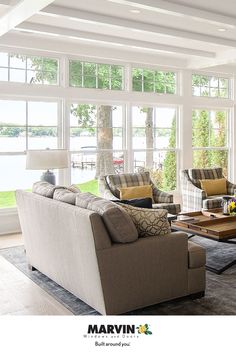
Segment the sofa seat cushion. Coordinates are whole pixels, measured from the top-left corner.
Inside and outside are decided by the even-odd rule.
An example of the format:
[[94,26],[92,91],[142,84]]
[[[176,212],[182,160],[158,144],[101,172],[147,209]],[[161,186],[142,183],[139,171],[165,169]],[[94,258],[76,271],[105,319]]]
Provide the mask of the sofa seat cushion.
[[188,242],[188,267],[192,269],[195,268],[199,268],[205,266],[206,260],[206,253],[205,249],[201,246],[193,242],[189,241]]
[[96,196],[90,193],[80,193],[76,195],[76,205],[82,208],[88,209],[93,211],[101,215],[104,222],[109,232],[111,238],[113,242],[120,243],[124,243],[133,242],[138,239],[138,233],[134,224],[130,216],[121,209],[117,204],[105,199]]
[[218,208],[222,208],[222,198],[224,195],[221,196],[217,195],[215,196],[210,196],[206,199],[203,200],[203,204],[202,206],[204,210],[214,209]]
[[170,203],[156,203],[152,205],[152,208],[155,209],[165,209],[169,212],[168,213],[176,215],[180,213],[181,209],[180,204]]
[[127,213],[132,219],[138,231],[139,237],[158,236],[165,235],[171,232],[169,223],[167,217],[168,211],[163,209],[158,210],[135,207],[130,205],[124,204],[119,204]]

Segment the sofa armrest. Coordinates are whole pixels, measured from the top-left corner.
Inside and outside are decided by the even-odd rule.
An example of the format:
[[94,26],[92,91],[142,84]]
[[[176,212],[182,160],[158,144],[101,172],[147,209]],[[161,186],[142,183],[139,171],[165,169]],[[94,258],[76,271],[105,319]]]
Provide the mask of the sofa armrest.
[[227,180],[226,182],[227,188],[227,194],[232,195],[234,195],[234,191],[236,188],[236,184],[234,184]]
[[152,186],[153,194],[153,198],[155,203],[173,203],[173,195],[166,192],[164,192],[160,190],[153,184]]
[[123,313],[133,309],[146,306],[161,301],[168,300],[172,298],[187,295],[188,279],[188,243],[187,234],[179,232],[175,232],[164,236],[159,236],[140,238],[135,242],[123,244],[113,244],[111,248],[97,251],[98,262],[107,314],[114,314]]

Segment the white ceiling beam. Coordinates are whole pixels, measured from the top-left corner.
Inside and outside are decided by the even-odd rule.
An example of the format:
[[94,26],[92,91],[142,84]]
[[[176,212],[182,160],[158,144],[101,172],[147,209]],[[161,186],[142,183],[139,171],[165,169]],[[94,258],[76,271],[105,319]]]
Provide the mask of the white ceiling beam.
[[219,25],[223,25],[227,27],[231,28],[236,26],[236,18],[234,17],[223,15],[216,12],[204,10],[197,7],[183,5],[178,3],[166,0],[107,0],[114,3],[127,5],[146,10],[148,10],[166,14],[186,16],[194,19],[213,24]]
[[21,54],[22,53],[37,55],[41,55],[43,51],[47,55],[52,55],[53,52],[56,55],[64,54],[72,58],[79,58],[86,61],[89,58],[101,61],[111,60],[118,63],[130,62],[139,64],[159,66],[162,67],[167,67],[182,68],[187,66],[187,60],[182,58],[166,56],[161,54],[157,55],[152,52],[146,53],[143,51],[139,51],[138,56],[136,51],[131,48],[124,50],[117,46],[112,49],[103,45],[92,45],[82,41],[77,46],[74,41],[64,41],[56,40],[56,38],[47,36],[47,41],[44,36],[40,36],[19,32],[11,32],[0,38],[0,50],[14,52],[17,48]]
[[53,0],[39,0],[35,1],[31,0],[22,0],[14,6],[10,7],[8,11],[3,15],[0,18],[0,36],[1,36],[8,32],[16,26],[44,8],[46,6],[53,2]]
[[192,40],[226,46],[231,47],[236,47],[236,40],[233,40],[225,38],[214,36],[173,28],[157,25],[131,20],[104,15],[96,13],[79,10],[60,6],[50,5],[42,10],[40,13],[41,14],[54,16],[67,17],[71,20],[76,20],[81,22],[92,23],[96,23],[100,24],[107,25],[114,28],[117,27],[140,30],[139,31],[157,34],[167,36],[180,38],[184,38]]
[[205,69],[221,65],[234,64],[236,63],[236,50],[234,49],[229,49],[231,50],[224,51],[221,53],[217,54],[215,58],[211,59],[204,58],[196,60],[194,59],[190,60],[188,64],[188,68],[192,69],[199,70]]
[[51,34],[63,36],[75,39],[94,41],[105,43],[110,43],[116,45],[126,46],[135,48],[134,47],[162,52],[177,53],[190,55],[195,56],[213,58],[215,57],[215,53],[208,51],[204,51],[195,49],[183,48],[175,46],[161,44],[125,38],[100,34],[89,32],[75,30],[52,26],[44,25],[29,22],[25,22],[14,29],[17,30],[25,30],[31,32],[38,33]]

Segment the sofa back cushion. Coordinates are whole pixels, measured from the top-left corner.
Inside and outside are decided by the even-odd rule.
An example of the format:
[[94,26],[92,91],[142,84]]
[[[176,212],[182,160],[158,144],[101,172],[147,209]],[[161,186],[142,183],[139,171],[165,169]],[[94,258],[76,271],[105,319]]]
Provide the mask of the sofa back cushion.
[[102,216],[102,218],[109,232],[111,238],[113,242],[124,243],[133,242],[138,239],[138,233],[134,224],[130,216],[118,206],[114,203],[110,201],[96,196],[90,193],[81,193],[76,195],[76,205],[82,208],[85,208],[94,211]]
[[118,174],[105,176],[105,181],[113,194],[114,195],[118,198],[120,199],[120,188],[124,188],[136,186],[142,186],[151,184],[150,173],[147,171],[144,172],[138,173]]
[[68,187],[69,188],[63,187],[62,187],[54,190],[53,199],[63,202],[68,203],[74,205],[75,205],[76,197],[78,193],[80,193],[79,189],[75,189]]
[[54,191],[60,186],[56,186],[44,181],[39,181],[34,183],[32,188],[32,192],[40,195],[45,197],[52,198],[53,198]]
[[196,187],[201,188],[200,180],[209,179],[218,179],[223,178],[222,168],[212,168],[210,169],[189,169],[189,176],[192,182]]
[[147,209],[136,207],[130,205],[124,204],[119,205],[129,214],[135,225],[138,231],[139,237],[158,236],[165,235],[171,233],[170,225],[167,218],[168,211],[164,209]]

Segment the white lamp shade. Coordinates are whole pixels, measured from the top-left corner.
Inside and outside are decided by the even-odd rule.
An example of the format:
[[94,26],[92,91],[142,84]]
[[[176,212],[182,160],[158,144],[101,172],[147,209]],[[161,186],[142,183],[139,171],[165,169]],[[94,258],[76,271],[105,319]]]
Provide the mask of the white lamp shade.
[[26,169],[35,170],[39,170],[60,169],[67,168],[69,165],[69,161],[68,150],[60,149],[47,149],[45,150],[29,150],[27,151],[26,160]]

